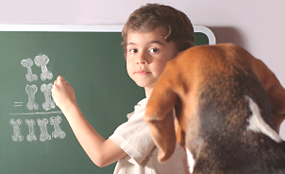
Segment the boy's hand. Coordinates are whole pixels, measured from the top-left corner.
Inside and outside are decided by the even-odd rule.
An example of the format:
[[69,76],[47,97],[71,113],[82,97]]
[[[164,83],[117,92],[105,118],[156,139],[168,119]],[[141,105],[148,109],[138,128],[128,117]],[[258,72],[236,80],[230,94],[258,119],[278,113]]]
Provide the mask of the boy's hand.
[[73,87],[71,87],[69,83],[65,80],[65,78],[58,76],[56,80],[55,79],[54,84],[51,91],[52,92],[52,96],[56,104],[62,111],[66,110],[69,106],[76,103],[75,95]]

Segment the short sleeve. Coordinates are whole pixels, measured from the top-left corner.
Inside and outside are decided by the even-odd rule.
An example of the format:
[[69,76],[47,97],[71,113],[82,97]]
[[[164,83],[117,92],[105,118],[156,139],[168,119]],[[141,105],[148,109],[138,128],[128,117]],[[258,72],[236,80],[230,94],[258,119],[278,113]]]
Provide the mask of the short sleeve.
[[137,109],[136,110],[129,120],[118,127],[115,131],[109,138],[112,140],[129,155],[129,157],[133,159],[139,164],[144,160],[155,146],[155,145],[152,139],[150,131],[148,125],[144,122],[143,118],[145,110],[144,107],[143,108]]

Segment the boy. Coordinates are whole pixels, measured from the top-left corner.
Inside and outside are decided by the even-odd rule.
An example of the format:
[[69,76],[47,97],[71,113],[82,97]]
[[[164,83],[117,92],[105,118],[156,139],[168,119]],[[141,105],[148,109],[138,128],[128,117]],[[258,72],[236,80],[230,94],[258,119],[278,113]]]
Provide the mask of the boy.
[[144,88],[146,97],[135,106],[135,111],[128,115],[129,120],[117,128],[114,133],[106,140],[96,132],[84,117],[76,103],[74,90],[63,77],[59,76],[55,82],[52,91],[52,97],[67,119],[73,131],[79,142],[92,161],[98,166],[102,167],[118,161],[114,173],[126,174],[157,173],[165,174],[170,173],[182,174],[186,173],[186,165],[184,165],[185,153],[180,147],[177,147],[171,159],[162,164],[158,163],[157,158],[158,150],[154,144],[149,130],[147,125],[143,120],[146,104],[157,80],[161,74],[168,60],[172,59],[180,52],[192,46],[194,41],[193,27],[190,21],[185,14],[171,7],[157,4],[149,4],[138,9],[131,14],[123,29],[122,34],[124,41],[122,44],[127,62],[127,72],[131,79],[135,81],[137,85]]

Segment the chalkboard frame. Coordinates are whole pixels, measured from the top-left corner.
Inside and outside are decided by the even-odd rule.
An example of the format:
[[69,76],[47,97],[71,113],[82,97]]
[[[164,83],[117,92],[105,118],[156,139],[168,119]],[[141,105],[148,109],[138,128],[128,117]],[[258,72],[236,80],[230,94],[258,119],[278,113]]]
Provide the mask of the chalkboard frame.
[[[0,31],[35,31],[64,32],[121,32],[123,27],[123,25],[18,25],[0,24]],[[203,33],[208,37],[209,41],[209,45],[213,45],[216,44],[216,39],[214,33],[207,27],[200,25],[194,25],[194,31],[195,33],[199,32]]]

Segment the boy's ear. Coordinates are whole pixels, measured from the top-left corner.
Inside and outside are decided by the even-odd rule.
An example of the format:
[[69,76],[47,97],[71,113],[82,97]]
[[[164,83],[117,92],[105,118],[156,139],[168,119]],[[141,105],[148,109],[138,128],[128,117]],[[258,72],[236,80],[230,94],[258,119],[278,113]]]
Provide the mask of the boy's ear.
[[157,146],[159,148],[158,159],[159,162],[163,162],[169,159],[173,153],[176,147],[176,139],[174,121],[174,117],[172,116],[172,112],[166,115],[163,120],[151,120],[147,121],[148,126],[149,125],[151,132],[152,137],[154,141],[154,142]]

